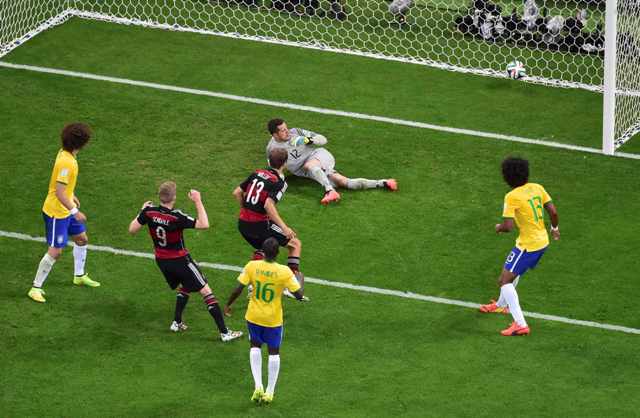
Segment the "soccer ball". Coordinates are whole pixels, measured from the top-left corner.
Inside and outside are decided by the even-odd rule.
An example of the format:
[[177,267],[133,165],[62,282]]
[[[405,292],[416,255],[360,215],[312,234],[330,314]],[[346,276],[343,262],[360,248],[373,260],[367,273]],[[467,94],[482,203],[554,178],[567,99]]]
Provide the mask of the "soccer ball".
[[522,78],[526,76],[526,71],[523,63],[519,61],[515,60],[507,65],[506,69],[508,77],[515,80]]

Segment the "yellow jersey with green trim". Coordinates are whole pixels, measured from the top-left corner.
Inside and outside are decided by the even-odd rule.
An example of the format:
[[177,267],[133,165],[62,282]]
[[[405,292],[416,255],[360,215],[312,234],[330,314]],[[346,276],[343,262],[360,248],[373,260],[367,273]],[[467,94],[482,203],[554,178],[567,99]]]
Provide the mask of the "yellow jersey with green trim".
[[238,277],[238,281],[245,286],[249,285],[253,285],[253,292],[248,305],[245,319],[250,322],[261,326],[270,327],[277,327],[283,325],[282,293],[286,287],[290,292],[294,292],[300,289],[300,285],[289,267],[273,262],[269,262],[262,260],[255,260],[246,264],[242,272]]
[[65,193],[69,199],[73,201],[74,193],[79,170],[76,158],[71,152],[61,149],[57,155],[50,180],[47,196],[42,209],[45,214],[51,217],[61,219],[70,216],[69,210],[60,202],[56,195],[56,186],[58,182],[67,186]]
[[530,252],[537,251],[546,247],[549,243],[549,239],[544,220],[544,205],[552,200],[542,185],[534,183],[526,183],[525,185],[515,188],[505,195],[503,213],[503,217],[508,218],[513,218],[519,230],[519,235],[516,241],[516,245],[519,249],[523,249]]

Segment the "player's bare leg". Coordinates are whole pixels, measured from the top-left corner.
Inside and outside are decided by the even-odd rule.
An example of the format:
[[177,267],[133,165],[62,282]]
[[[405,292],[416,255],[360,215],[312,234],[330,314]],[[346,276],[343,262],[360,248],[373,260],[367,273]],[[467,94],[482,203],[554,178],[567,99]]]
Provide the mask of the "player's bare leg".
[[335,189],[331,181],[323,169],[320,160],[313,158],[307,161],[304,165],[304,168],[312,178],[324,187],[325,193],[321,201],[324,206],[332,202],[336,202],[340,200],[340,194]]
[[512,325],[500,333],[505,336],[528,335],[530,331],[523,314],[519,303],[519,299],[513,282],[519,277],[513,273],[503,268],[498,281],[500,288],[501,296],[506,302],[514,321],[513,321]]
[[80,286],[99,287],[100,283],[91,279],[85,271],[85,266],[87,253],[88,237],[85,231],[79,234],[71,237],[75,244],[73,249],[74,265],[74,275],[73,284]]
[[348,178],[339,173],[335,172],[328,176],[331,181],[339,187],[355,190],[359,190],[377,188],[384,188],[391,191],[396,191],[398,187],[396,179],[386,179],[372,180],[364,178]]

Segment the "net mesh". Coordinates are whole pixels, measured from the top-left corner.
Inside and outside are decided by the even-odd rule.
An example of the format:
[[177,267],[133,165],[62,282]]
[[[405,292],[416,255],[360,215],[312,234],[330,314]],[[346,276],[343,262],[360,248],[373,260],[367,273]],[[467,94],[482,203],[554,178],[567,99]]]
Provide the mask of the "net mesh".
[[616,97],[614,135],[616,148],[627,142],[630,138],[640,132],[640,0],[618,0],[618,19],[616,77]]
[[507,63],[516,59],[524,63],[531,81],[596,90],[601,87],[603,74],[603,36],[600,25],[604,15],[603,3],[598,0],[553,2],[508,0],[497,3],[487,0],[222,0],[215,1],[195,0],[129,0],[72,0],[70,5],[85,17],[128,20],[133,23],[252,37],[295,44],[421,63],[449,69],[504,77]]
[[[450,70],[505,77],[507,63],[516,60],[522,62],[526,69],[526,81],[565,87],[575,87],[602,92],[603,75],[605,0],[421,0],[6,0],[0,3],[0,57],[38,32],[63,21],[70,15],[114,22],[267,41],[429,65]],[[619,0],[617,80],[615,123],[616,145],[620,145],[640,130],[640,48],[640,0]]]
[[69,16],[66,12],[68,2],[65,0],[4,0],[0,2],[0,58],[12,50],[38,33],[53,25],[61,23]]

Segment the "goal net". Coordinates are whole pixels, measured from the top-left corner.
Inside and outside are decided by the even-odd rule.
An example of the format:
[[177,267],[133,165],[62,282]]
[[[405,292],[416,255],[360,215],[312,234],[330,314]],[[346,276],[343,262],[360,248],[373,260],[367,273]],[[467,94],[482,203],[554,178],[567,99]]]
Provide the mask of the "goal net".
[[[529,82],[602,91],[604,86],[605,0],[210,0],[4,0],[0,6],[0,56],[33,33],[72,16],[174,30],[212,34],[299,46],[427,65],[444,69],[506,78],[506,64],[516,59],[524,64]],[[640,67],[638,50],[640,41],[639,0],[618,0],[617,49],[615,88],[615,139],[618,146],[635,134],[640,126]]]
[[0,57],[4,56],[12,50],[42,31],[52,26],[63,22],[68,16],[67,10],[68,4],[68,0],[0,0]]
[[640,132],[640,0],[617,0],[617,10],[615,68],[615,82],[614,93],[615,103],[612,110],[614,122],[613,131],[614,149],[619,147]]

